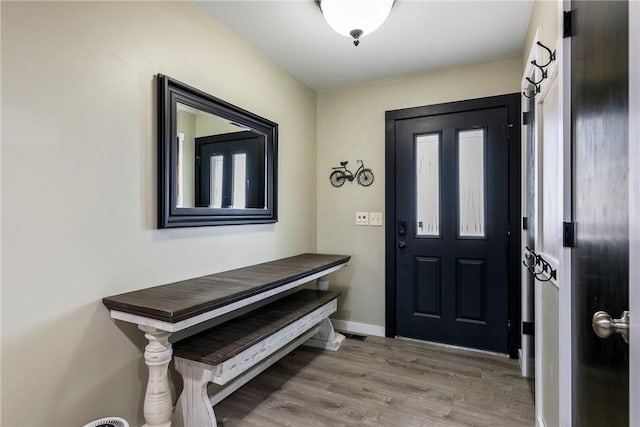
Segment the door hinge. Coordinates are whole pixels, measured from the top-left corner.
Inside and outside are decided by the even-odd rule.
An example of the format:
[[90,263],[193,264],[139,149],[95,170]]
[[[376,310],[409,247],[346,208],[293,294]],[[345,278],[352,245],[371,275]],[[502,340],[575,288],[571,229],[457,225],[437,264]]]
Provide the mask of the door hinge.
[[524,230],[528,230],[528,218],[526,217],[522,217],[522,229]]
[[507,320],[507,327],[510,332],[511,330],[511,321],[509,320]]
[[568,38],[573,36],[572,27],[572,15],[573,11],[564,11],[563,14],[563,38]]
[[576,226],[574,222],[563,222],[563,246],[572,248],[575,247],[575,228]]
[[522,324],[522,334],[527,335],[531,335],[532,337],[535,333],[535,329],[534,324],[533,322],[529,322],[523,321]]
[[531,113],[529,112],[523,112],[522,115],[522,121],[523,125],[530,125],[531,117]]

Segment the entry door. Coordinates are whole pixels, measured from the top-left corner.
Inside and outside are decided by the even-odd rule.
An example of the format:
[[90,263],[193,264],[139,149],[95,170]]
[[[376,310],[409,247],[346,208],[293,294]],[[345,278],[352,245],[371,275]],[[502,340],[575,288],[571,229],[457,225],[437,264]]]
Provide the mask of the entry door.
[[265,205],[265,149],[264,138],[250,131],[246,131],[195,138],[196,163],[195,167],[196,173],[195,181],[196,201],[196,207],[229,208],[254,208],[263,209]]
[[628,65],[628,2],[572,2],[571,76],[574,218],[576,225],[576,240],[572,258],[572,291],[573,307],[572,320],[573,358],[572,380],[573,400],[573,424],[579,426],[629,426],[629,348],[620,335],[614,335],[607,339],[597,338],[592,328],[592,316],[601,309],[617,319],[623,310],[628,310],[629,264],[628,165]]
[[508,291],[507,287],[508,229],[508,109],[501,107],[396,121],[396,247],[397,335],[406,337],[507,353]]

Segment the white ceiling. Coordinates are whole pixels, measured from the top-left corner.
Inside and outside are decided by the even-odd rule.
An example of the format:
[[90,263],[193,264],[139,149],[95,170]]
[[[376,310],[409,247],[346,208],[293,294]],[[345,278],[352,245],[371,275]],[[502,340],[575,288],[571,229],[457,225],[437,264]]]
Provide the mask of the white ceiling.
[[475,0],[455,0],[435,1],[397,0],[388,19],[378,30],[362,39],[359,46],[355,47],[349,38],[337,34],[328,26],[314,0],[240,0],[228,1],[195,1],[204,11],[217,19],[278,63],[297,79],[314,89],[322,91],[379,79],[485,61],[521,53],[532,7],[532,0],[493,1]]

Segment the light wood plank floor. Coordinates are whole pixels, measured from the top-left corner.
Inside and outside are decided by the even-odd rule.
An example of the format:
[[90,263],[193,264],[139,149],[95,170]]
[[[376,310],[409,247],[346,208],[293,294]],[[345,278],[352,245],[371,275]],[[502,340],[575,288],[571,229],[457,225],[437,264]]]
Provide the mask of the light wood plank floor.
[[219,404],[214,408],[219,424],[225,427],[274,426],[395,426],[402,427],[425,426],[534,426],[534,407],[532,395],[527,381],[520,376],[518,362],[504,357],[388,338],[368,337],[365,341],[347,340],[338,353],[304,347],[300,347]]

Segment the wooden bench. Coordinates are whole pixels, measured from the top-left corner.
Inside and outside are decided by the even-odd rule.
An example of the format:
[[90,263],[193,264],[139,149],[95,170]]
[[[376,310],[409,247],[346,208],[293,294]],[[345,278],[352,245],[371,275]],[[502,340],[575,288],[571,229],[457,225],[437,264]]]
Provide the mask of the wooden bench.
[[[171,425],[173,402],[169,386],[168,365],[172,359],[173,349],[169,339],[173,333],[192,330],[205,324],[210,328],[257,309],[306,283],[317,280],[317,289],[328,291],[327,275],[344,267],[349,260],[350,256],[317,254],[303,254],[296,256],[165,285],[148,288],[104,298],[103,303],[110,311],[111,318],[137,324],[149,342],[145,348],[144,357],[149,373],[143,408],[146,426],[167,427]],[[336,351],[345,337],[335,333],[327,315],[316,325],[289,343],[282,342],[282,351],[272,353],[273,358],[285,354],[287,349],[305,338],[309,338],[305,344]],[[232,382],[239,387],[243,373],[233,379],[227,378],[227,394],[233,391]],[[248,374],[257,374],[260,368],[256,365],[249,368]],[[224,394],[216,393],[220,400]],[[187,366],[182,361],[176,365]],[[270,358],[264,360],[268,366]],[[335,304],[335,299],[327,305]],[[310,332],[316,328],[315,335]]]
[[[178,400],[173,420],[176,427],[217,427],[215,415],[212,407],[301,344],[317,338],[326,341],[326,337],[321,337],[319,324],[337,309],[337,293],[308,289],[304,289],[243,316],[232,320],[180,342],[174,346],[175,367],[184,380],[183,390]],[[215,383],[210,391],[209,383]]]

